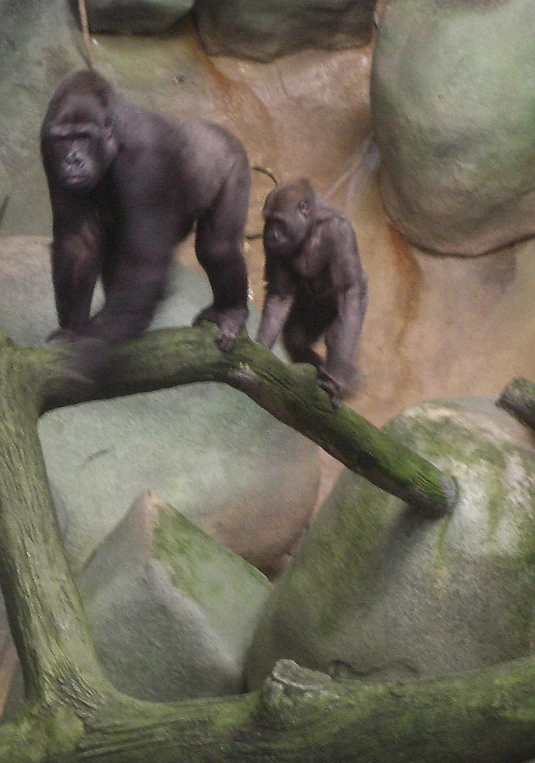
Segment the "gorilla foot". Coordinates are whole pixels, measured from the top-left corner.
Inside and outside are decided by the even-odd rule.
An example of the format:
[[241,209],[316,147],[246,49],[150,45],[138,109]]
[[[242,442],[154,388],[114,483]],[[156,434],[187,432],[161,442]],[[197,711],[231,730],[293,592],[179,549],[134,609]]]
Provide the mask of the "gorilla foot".
[[224,310],[218,310],[212,305],[202,310],[195,318],[192,325],[197,326],[203,321],[207,321],[217,324],[220,330],[216,342],[220,349],[224,352],[231,352],[235,343],[237,336],[245,324],[249,312],[247,307],[231,308]]
[[48,344],[65,343],[69,343],[77,341],[81,337],[77,333],[67,329],[58,328],[52,332],[46,339],[45,342]]
[[57,346],[62,358],[69,388],[74,400],[85,398],[87,391],[92,389],[99,385],[107,376],[112,374],[108,366],[108,359],[110,348],[109,344],[100,339],[78,335],[76,341],[55,339],[49,343]]
[[326,391],[329,396],[330,401],[333,408],[338,409],[342,403],[343,391],[341,386],[335,379],[322,369],[317,369],[317,383],[320,388]]

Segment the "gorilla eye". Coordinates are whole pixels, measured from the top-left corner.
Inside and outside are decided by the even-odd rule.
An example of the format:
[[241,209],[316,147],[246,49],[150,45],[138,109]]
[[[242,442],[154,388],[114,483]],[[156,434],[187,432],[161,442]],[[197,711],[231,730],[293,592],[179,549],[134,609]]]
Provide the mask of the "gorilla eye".
[[310,207],[309,203],[305,200],[301,200],[299,203],[298,208],[299,212],[304,215],[306,215],[310,212]]

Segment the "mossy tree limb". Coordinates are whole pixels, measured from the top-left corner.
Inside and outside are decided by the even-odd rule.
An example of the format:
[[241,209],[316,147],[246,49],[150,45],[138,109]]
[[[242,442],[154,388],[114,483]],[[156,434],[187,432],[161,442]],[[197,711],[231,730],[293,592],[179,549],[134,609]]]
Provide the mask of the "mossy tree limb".
[[[242,762],[249,763],[324,761],[396,762],[479,763],[521,762],[535,753],[535,660],[518,661],[468,675],[410,684],[372,684],[335,680],[282,660],[260,692],[239,696],[165,704],[141,702],[116,692],[100,669],[78,596],[69,573],[55,519],[36,428],[40,412],[68,401],[59,350],[16,348],[5,340],[0,347],[0,578],[19,655],[23,665],[27,698],[24,710],[14,722],[0,727],[0,761],[15,763],[145,763],[148,759],[168,763]],[[113,384],[99,394],[104,397],[194,381],[224,381],[246,392],[288,423],[303,415],[300,431],[314,430],[312,418],[339,418],[344,412],[332,410],[324,393],[316,389],[313,373],[288,369],[244,338],[233,356],[224,356],[213,346],[213,331],[184,330],[159,333],[118,349],[113,362],[117,370]],[[303,410],[310,405],[315,414]]]
[[[289,366],[281,362],[268,350],[245,336],[240,337],[232,354],[221,353],[214,342],[215,330],[207,324],[208,328],[196,329],[185,328],[152,332],[135,341],[116,348],[110,361],[113,368],[113,380],[93,394],[82,386],[78,390],[79,398],[92,399],[146,391],[188,383],[213,381],[225,383],[243,392],[279,420],[310,438],[349,468],[365,477],[374,484],[407,502],[416,511],[430,518],[441,517],[453,508],[456,496],[455,480],[345,406],[334,409],[327,394],[318,387],[314,369],[308,365]],[[60,371],[47,387],[48,398],[41,403],[45,408],[69,403],[69,394],[60,394],[54,400],[50,393],[57,388],[63,378]]]

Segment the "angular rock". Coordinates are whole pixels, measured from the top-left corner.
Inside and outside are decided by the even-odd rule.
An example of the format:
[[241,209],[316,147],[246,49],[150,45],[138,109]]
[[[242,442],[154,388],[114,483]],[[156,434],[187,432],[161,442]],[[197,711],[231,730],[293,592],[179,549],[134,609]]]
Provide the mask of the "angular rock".
[[535,134],[533,130],[533,82],[530,73],[535,63],[535,4],[529,0],[445,2],[422,0],[398,0],[387,4],[381,18],[374,59],[371,93],[375,137],[381,152],[380,184],[383,202],[395,226],[416,245],[435,252],[477,255],[535,234]]
[[457,479],[459,499],[452,514],[436,522],[419,518],[410,507],[346,470],[305,536],[296,558],[279,579],[258,624],[249,661],[248,678],[251,689],[258,686],[278,658],[290,658],[307,667],[341,676],[381,681],[426,678],[470,670],[527,655],[532,651],[535,620],[532,606],[535,575],[534,535],[535,531],[535,455],[533,435],[487,398],[419,403],[394,419],[387,428],[391,434]]
[[123,520],[97,550],[81,574],[78,586],[99,656],[111,680],[121,691],[141,699],[164,701],[200,696],[221,696],[243,691],[245,658],[257,619],[271,586],[261,573],[207,535],[150,491],[145,491],[139,498]]
[[270,61],[285,54],[309,47],[331,50],[364,45],[370,41],[373,27],[373,12],[376,0],[355,0],[349,4],[346,0],[267,0],[197,0],[194,7],[194,15],[203,44],[210,55],[231,55],[263,61]]

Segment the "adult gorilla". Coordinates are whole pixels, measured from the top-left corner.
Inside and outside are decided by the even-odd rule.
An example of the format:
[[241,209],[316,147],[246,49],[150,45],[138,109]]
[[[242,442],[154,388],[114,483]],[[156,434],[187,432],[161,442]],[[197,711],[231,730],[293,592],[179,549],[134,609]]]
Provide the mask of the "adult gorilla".
[[[158,115],[129,102],[98,73],[84,70],[74,73],[61,82],[49,104],[41,129],[41,153],[49,187],[53,216],[52,270],[59,327],[49,338],[67,340],[89,337],[111,343],[139,336],[150,324],[156,305],[162,297],[174,246],[186,238],[196,221],[195,247],[197,258],[206,271],[212,287],[213,303],[199,313],[193,324],[207,319],[219,325],[218,345],[228,352],[247,317],[247,271],[241,248],[248,206],[251,170],[242,144],[223,127],[203,121],[183,120],[172,123]],[[105,296],[104,307],[91,318],[91,301],[98,276],[102,279]]]

